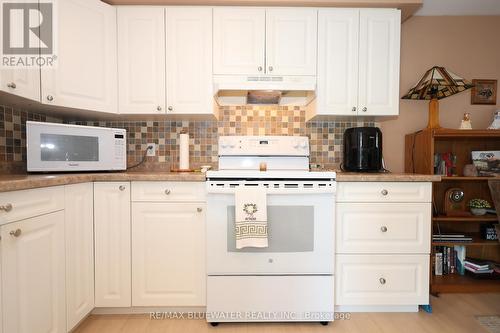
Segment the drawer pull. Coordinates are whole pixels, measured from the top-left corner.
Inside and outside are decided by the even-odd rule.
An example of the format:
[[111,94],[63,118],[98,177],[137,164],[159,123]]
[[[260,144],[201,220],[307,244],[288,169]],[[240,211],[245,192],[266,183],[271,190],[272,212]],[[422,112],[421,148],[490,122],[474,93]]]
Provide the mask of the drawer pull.
[[384,278],[380,278],[379,280],[380,284],[384,285],[385,283],[386,285],[386,279]]
[[119,188],[120,191],[124,191],[125,190],[125,186],[124,185],[120,185]]
[[388,230],[386,226],[383,226],[379,229],[381,229],[381,231],[385,233],[386,231],[387,233],[387,229]]
[[8,203],[8,204],[0,206],[0,211],[10,212],[13,208],[12,204]]
[[387,196],[388,195],[388,191],[385,189],[384,188],[381,192],[381,193],[383,196]]
[[171,190],[167,189],[166,189],[164,193],[167,195],[170,195],[171,194]]
[[197,212],[202,212],[203,209],[200,207],[198,207],[197,210]]
[[15,229],[17,230],[13,230],[9,232],[10,235],[14,237],[18,237],[20,236],[22,232],[21,229]]

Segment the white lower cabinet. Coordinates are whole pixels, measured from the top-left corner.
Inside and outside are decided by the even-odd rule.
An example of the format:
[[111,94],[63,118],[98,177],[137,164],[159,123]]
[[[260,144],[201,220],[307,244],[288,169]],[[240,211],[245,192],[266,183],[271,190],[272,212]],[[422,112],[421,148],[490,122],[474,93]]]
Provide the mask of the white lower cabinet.
[[337,194],[336,234],[335,305],[341,307],[341,311],[416,311],[421,304],[429,304],[429,274],[431,219],[431,183],[418,182],[339,182]]
[[336,304],[347,305],[409,305],[428,304],[429,292],[429,255],[337,255],[336,260]]
[[94,227],[95,259],[95,307],[131,307],[131,266],[130,199],[130,182],[96,182],[94,186]]
[[132,207],[132,306],[205,306],[205,286],[206,282],[205,263],[205,203],[170,203],[148,202],[133,202]]
[[10,333],[53,333],[66,332],[65,260],[65,245],[64,212],[63,210],[39,216],[30,218],[4,225],[0,228],[1,238],[2,284],[3,331]]
[[65,220],[66,266],[66,297],[67,319],[67,327],[68,331],[72,329],[94,309],[94,246],[93,241],[94,237],[93,220],[93,183],[83,183],[65,186]]

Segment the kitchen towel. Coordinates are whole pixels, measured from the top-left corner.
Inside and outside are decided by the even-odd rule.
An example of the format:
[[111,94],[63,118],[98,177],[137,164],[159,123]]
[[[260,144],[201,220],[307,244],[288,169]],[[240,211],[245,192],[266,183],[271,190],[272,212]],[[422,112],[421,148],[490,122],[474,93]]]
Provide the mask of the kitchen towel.
[[250,187],[240,186],[235,189],[235,224],[236,248],[241,249],[247,247],[252,247],[263,248],[268,247],[267,205],[267,195],[265,187]]

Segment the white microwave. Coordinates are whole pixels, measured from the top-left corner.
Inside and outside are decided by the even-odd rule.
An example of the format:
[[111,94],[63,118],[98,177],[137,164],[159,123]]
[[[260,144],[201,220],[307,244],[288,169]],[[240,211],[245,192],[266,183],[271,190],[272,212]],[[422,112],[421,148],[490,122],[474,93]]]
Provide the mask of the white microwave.
[[126,130],[121,129],[62,124],[26,121],[27,167],[28,172],[43,172],[90,171],[119,170],[126,170]]

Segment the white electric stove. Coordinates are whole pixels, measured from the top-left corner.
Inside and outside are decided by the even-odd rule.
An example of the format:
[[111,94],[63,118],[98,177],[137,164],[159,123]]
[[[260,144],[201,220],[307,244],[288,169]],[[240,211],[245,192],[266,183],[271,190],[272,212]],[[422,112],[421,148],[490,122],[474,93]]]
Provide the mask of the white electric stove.
[[[269,136],[232,136],[219,138],[219,171],[207,171],[207,321],[214,324],[222,322],[273,321],[317,321],[325,324],[334,319],[334,237],[336,176],[335,172],[309,172],[309,143],[307,137]],[[269,247],[236,249],[234,225],[235,214],[234,191],[240,186],[251,187],[264,187],[267,193],[268,237]]]

